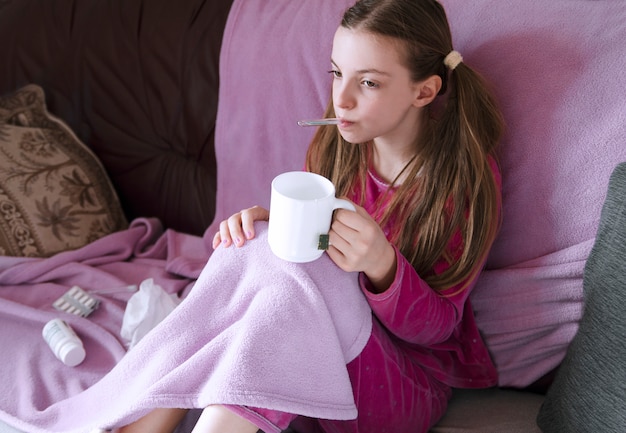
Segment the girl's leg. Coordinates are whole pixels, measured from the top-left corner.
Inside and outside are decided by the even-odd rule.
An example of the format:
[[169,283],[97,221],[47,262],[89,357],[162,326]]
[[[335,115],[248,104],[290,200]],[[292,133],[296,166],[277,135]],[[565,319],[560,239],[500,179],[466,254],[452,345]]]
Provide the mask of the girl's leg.
[[348,368],[358,411],[358,419],[348,421],[326,420],[316,420],[324,433],[425,433],[443,415],[451,394],[449,387],[436,381],[418,365],[410,360],[405,353],[398,348],[377,320],[374,320],[370,339],[360,355],[348,364]]
[[193,433],[256,433],[258,429],[254,424],[221,405],[211,405],[203,410],[192,432]]
[[172,433],[188,412],[188,409],[168,408],[158,408],[149,413],[138,420],[118,430],[119,433],[143,433],[147,432],[156,433]]

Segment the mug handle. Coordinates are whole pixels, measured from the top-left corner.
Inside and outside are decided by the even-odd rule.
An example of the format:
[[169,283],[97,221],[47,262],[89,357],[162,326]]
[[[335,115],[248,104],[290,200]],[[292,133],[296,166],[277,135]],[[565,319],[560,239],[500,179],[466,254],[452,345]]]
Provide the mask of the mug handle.
[[[356,212],[354,205],[350,202],[344,199],[335,198],[333,205],[333,210],[340,209],[344,209]],[[317,250],[327,250],[329,246],[329,236],[330,235],[326,234],[319,235]]]
[[334,204],[333,206],[333,210],[339,209],[340,208],[353,211],[356,212],[356,210],[353,204],[347,200],[338,198],[335,198]]

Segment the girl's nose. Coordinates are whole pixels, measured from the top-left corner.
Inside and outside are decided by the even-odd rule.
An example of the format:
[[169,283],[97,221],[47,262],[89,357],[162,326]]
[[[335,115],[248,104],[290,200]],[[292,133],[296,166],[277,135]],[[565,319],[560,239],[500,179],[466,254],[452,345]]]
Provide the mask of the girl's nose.
[[355,99],[349,85],[349,83],[345,82],[336,82],[333,89],[333,98],[335,107],[346,109],[352,109],[355,105]]

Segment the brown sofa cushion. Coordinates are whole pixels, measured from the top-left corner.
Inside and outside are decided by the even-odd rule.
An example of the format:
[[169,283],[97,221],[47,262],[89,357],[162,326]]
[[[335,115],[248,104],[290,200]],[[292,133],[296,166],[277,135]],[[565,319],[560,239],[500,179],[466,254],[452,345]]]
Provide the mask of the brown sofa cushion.
[[431,429],[430,433],[541,433],[535,421],[536,416],[544,399],[543,395],[520,391],[492,388],[494,389],[467,390],[455,389],[447,411],[445,415],[436,426]]
[[159,218],[165,227],[200,235],[214,217],[216,178],[214,137],[219,75],[218,71],[222,34],[232,0],[152,0],[148,2],[137,0],[86,1],[70,0],[12,0],[0,3],[0,40],[4,41],[0,55],[0,96],[30,83],[39,84],[45,91],[50,112],[64,120],[80,139],[92,149],[106,168],[119,196],[128,220],[141,216]]
[[105,235],[126,228],[127,223],[115,191],[100,161],[72,132],[65,124],[48,113],[42,89],[35,85],[30,85],[0,99],[0,255],[40,257],[80,247]]

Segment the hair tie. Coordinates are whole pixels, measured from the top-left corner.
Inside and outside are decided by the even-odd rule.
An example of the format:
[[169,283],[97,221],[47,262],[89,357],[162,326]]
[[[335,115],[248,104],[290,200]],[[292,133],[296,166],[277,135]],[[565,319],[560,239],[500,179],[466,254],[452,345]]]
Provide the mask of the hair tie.
[[452,71],[453,70],[463,61],[463,59],[460,53],[454,50],[452,50],[444,59],[444,64],[448,69]]

